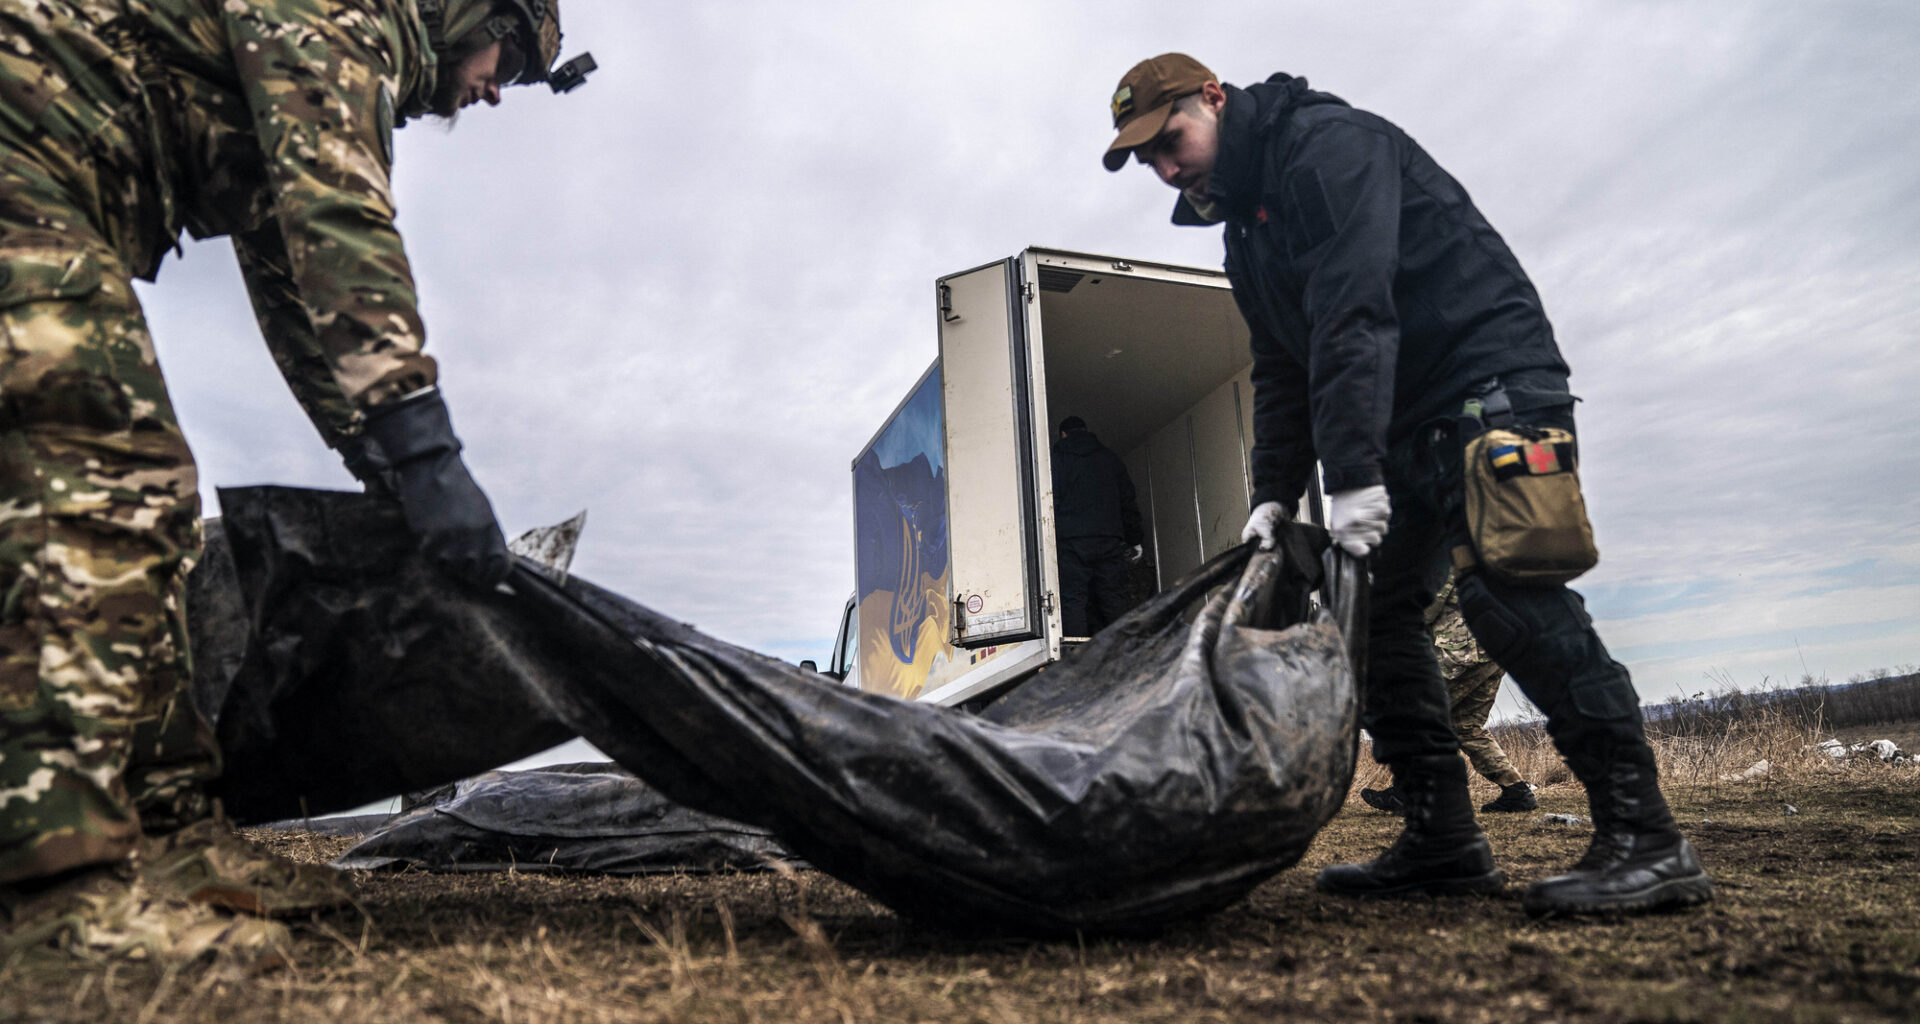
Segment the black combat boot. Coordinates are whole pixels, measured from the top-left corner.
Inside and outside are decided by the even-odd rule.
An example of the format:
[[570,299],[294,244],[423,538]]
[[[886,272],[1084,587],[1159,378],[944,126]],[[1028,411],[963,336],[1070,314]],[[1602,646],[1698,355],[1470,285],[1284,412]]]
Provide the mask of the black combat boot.
[[1364,788],[1360,791],[1361,800],[1370,806],[1382,811],[1404,815],[1406,806],[1393,785],[1383,790]]
[[1457,755],[1414,757],[1393,766],[1394,788],[1405,805],[1404,830],[1390,847],[1370,863],[1333,865],[1320,872],[1315,882],[1324,892],[1354,896],[1388,896],[1412,893],[1438,894],[1499,891],[1504,885],[1504,875],[1494,864],[1489,844],[1475,821],[1467,789],[1465,764]]
[[1501,812],[1512,813],[1530,811],[1537,808],[1538,803],[1532,786],[1523,780],[1503,787],[1499,797],[1481,806],[1481,812]]
[[1651,767],[1615,758],[1583,780],[1587,786],[1595,831],[1588,852],[1567,873],[1532,884],[1522,898],[1525,910],[1534,916],[1594,913],[1635,913],[1702,903],[1712,898],[1712,885],[1691,845],[1678,832]]

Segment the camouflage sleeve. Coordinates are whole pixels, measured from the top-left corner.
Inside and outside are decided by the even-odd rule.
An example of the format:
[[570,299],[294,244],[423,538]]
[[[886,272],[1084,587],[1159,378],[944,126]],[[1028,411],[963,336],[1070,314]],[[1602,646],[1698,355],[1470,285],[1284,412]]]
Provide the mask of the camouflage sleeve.
[[262,334],[281,374],[329,447],[338,447],[345,438],[360,432],[361,414],[347,398],[314,331],[308,312],[302,303],[277,223],[270,221],[260,229],[234,236],[233,241]]
[[[374,405],[436,382],[435,362],[421,351],[425,339],[411,273],[397,228],[389,174],[391,137],[396,99],[417,89],[420,54],[410,53],[395,5],[372,0],[256,0],[221,4],[235,64],[265,160],[281,252],[276,254],[256,236],[242,254],[285,257],[282,265],[256,267],[249,284],[267,291],[254,300],[282,368],[318,353],[329,367],[339,393],[355,408]],[[321,390],[289,377],[304,404]],[[306,337],[298,331],[292,303],[302,306],[310,324]],[[307,404],[316,420],[331,414]]]

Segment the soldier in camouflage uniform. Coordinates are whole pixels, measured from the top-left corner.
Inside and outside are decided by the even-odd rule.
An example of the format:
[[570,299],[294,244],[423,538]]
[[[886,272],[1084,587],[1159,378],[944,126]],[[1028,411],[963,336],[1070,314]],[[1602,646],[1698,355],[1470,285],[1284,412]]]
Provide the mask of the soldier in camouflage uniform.
[[[1483,812],[1524,812],[1538,807],[1532,786],[1526,782],[1485,727],[1505,672],[1481,649],[1469,631],[1460,611],[1452,575],[1425,612],[1426,626],[1432,638],[1449,697],[1452,724],[1462,750],[1480,775],[1503,788],[1499,797],[1481,806]],[[1384,790],[1361,789],[1362,800],[1379,809],[1400,814],[1405,805],[1392,786]]]
[[1531,810],[1538,806],[1532,786],[1523,779],[1499,744],[1485,729],[1505,673],[1481,648],[1469,632],[1460,610],[1452,576],[1426,611],[1426,623],[1433,640],[1449,696],[1451,719],[1463,752],[1480,775],[1503,789],[1499,797],[1481,807],[1481,811],[1512,812]]
[[[1452,574],[1427,608],[1427,631],[1434,643],[1453,716],[1453,732],[1459,736],[1459,747],[1483,778],[1500,788],[1500,795],[1480,806],[1480,811],[1531,811],[1540,804],[1532,788],[1485,728],[1506,673],[1477,645],[1459,612],[1459,597],[1453,590]],[[1402,813],[1406,805],[1390,785],[1386,790],[1361,790],[1358,798],[1381,810]]]
[[[191,706],[181,584],[200,545],[198,485],[130,280],[151,280],[183,228],[197,238],[231,234],[263,334],[291,388],[325,439],[369,487],[393,495],[428,555],[477,584],[499,580],[510,563],[490,506],[465,469],[442,402],[394,212],[389,176],[393,130],[410,118],[498,100],[500,85],[547,80],[559,47],[557,0],[0,0],[0,533],[0,927],[25,893],[86,868],[125,861],[146,833],[176,831],[209,815],[203,784],[218,768],[210,731]],[[175,877],[206,875],[206,862],[182,872],[180,841],[154,852]]]

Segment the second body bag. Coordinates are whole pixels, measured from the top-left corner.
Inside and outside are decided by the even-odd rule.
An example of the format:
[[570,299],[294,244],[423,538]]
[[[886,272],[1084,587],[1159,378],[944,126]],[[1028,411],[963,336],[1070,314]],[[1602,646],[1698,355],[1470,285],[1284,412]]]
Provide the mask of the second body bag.
[[1580,489],[1574,435],[1561,428],[1492,428],[1468,441],[1464,454],[1465,513],[1469,535],[1480,565],[1490,572],[1513,583],[1547,586],[1569,582],[1597,564],[1598,554]]

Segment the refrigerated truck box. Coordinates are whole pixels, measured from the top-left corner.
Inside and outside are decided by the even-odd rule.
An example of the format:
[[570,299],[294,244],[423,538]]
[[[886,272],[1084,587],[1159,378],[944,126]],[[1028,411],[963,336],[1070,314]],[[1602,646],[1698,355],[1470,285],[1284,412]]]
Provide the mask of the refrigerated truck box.
[[[936,289],[938,356],[852,463],[857,585],[844,610],[828,670],[863,690],[950,705],[980,698],[1061,658],[1080,638],[1062,636],[1049,452],[1060,420],[1077,415],[1128,466],[1146,531],[1145,558],[1136,572],[1155,590],[1238,542],[1249,509],[1252,408],[1248,332],[1221,271],[1031,247],[1014,256],[938,279]],[[1319,518],[1317,491],[1300,506]]]

